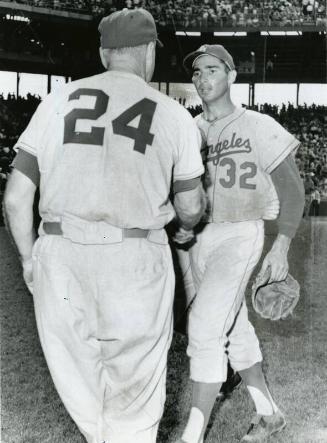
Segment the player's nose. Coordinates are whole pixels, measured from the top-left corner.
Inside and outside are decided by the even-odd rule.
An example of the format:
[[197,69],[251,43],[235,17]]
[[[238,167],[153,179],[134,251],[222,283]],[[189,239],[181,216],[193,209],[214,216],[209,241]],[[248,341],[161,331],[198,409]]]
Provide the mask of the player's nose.
[[202,77],[204,78],[201,78],[199,82],[199,86],[200,88],[207,87],[209,83],[208,80],[208,78],[206,77]]
[[202,74],[201,72],[200,81],[202,83],[207,84],[209,79],[209,73],[205,72],[203,72]]

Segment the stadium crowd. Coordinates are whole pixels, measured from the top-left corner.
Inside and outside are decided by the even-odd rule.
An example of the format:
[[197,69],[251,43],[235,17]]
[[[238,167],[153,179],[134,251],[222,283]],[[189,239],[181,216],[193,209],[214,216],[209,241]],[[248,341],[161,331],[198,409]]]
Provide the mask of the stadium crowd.
[[0,191],[3,192],[7,178],[10,171],[10,166],[15,155],[15,153],[12,149],[18,137],[26,127],[31,117],[40,101],[40,97],[28,94],[26,98],[18,97],[17,99],[15,95],[9,94],[6,98],[0,93]]
[[[295,26],[304,23],[319,23],[323,18],[325,14],[325,5],[323,1],[313,0],[266,0],[262,1],[250,0],[203,0],[167,0],[163,2],[155,0],[147,0],[145,6],[157,19],[158,23],[162,26],[168,25],[172,23],[188,28],[204,28],[208,26],[223,27],[258,27],[262,25],[271,26]],[[126,0],[128,7],[133,2],[139,2],[139,0]]]
[[[125,8],[129,9],[142,7],[149,10],[153,15],[158,25],[163,26],[176,25],[188,28],[204,28],[208,26],[223,27],[257,27],[261,25],[270,26],[294,26],[306,23],[310,24],[326,22],[326,7],[325,0],[192,0],[72,0],[16,0],[17,3],[28,4],[32,6],[90,14],[97,17]],[[9,2],[13,0],[4,0]]]
[[[281,107],[265,104],[252,108],[256,110],[270,115],[278,121],[301,141],[301,146],[296,155],[296,160],[307,189],[308,194],[317,189],[323,198],[327,198],[327,107],[314,105],[293,107],[290,103]],[[18,137],[26,126],[30,118],[40,101],[39,96],[29,95],[25,98],[13,96],[9,94],[6,98],[0,94],[0,181],[1,191],[3,191],[14,155],[13,147]],[[201,112],[201,106],[188,108],[189,112],[194,116]],[[185,104],[184,100],[179,102]]]

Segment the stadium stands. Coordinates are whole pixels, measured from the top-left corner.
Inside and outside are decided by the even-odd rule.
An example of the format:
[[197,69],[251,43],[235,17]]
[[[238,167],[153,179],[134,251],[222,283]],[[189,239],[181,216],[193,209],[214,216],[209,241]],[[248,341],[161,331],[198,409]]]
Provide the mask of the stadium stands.
[[226,28],[230,27],[237,28],[248,27],[246,28],[265,26],[293,26],[300,25],[304,23],[318,23],[323,19],[325,12],[324,1],[308,0],[295,0],[291,1],[283,0],[250,1],[246,0],[239,0],[235,1],[229,0],[167,0],[165,3],[154,0],[145,1],[144,7],[150,10],[162,26],[169,25],[173,20],[176,25],[188,28],[204,28],[211,26]]
[[15,155],[15,154],[12,148],[18,137],[26,127],[40,100],[39,98],[29,94],[26,99],[19,97],[18,99],[13,95],[9,94],[7,98],[5,98],[0,94],[0,192],[4,190],[7,177],[10,171],[10,165]]
[[326,23],[326,8],[324,0],[240,0],[233,1],[229,0],[72,0],[19,0],[17,4],[25,4],[36,7],[70,11],[85,14],[91,14],[96,17],[105,15],[123,8],[136,8],[143,7],[149,10],[154,16],[158,24],[164,27],[172,25],[186,28],[205,28],[209,26],[240,28],[244,27],[277,26],[296,26],[304,24],[317,24]]

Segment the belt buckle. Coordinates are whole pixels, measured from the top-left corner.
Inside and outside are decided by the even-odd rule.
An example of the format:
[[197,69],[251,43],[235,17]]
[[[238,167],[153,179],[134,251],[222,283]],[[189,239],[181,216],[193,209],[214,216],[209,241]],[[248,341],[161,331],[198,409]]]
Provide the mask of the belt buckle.
[[101,242],[102,244],[106,244],[119,243],[123,241],[123,230],[120,228],[118,228],[107,223],[102,221],[99,221],[97,225],[97,237],[101,237]]

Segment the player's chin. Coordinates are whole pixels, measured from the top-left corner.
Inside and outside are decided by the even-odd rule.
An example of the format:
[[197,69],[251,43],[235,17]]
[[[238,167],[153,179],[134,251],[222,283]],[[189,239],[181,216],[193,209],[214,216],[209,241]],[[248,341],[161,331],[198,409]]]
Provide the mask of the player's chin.
[[203,92],[199,93],[199,96],[203,102],[208,103],[209,103],[214,100],[213,99],[212,94],[209,92]]

